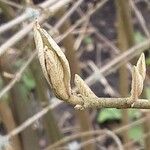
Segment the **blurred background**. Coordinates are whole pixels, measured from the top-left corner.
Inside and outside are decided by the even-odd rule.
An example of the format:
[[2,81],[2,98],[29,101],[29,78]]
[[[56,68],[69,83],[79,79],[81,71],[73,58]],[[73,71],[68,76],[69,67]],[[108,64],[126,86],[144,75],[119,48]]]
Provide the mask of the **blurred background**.
[[[149,51],[150,45],[150,0],[52,0],[0,0],[0,136],[0,145],[6,145],[0,147],[0,149],[9,150],[68,150],[126,150],[130,149],[135,150],[150,150],[150,114],[149,110],[132,109],[123,109],[105,108],[93,109],[82,111],[75,110],[72,106],[57,99],[53,93],[45,79],[40,66],[35,47],[33,36],[33,26],[36,18],[38,18],[39,24],[51,35],[61,48],[65,54],[69,62],[72,76],[72,87],[74,86],[73,82],[75,73],[78,73],[85,81],[96,95],[100,97],[126,97],[130,95],[131,75],[131,67],[135,64],[142,50],[146,56],[147,74],[143,92],[141,97],[148,99],[150,98],[150,81],[149,76],[150,72],[150,55]],[[124,55],[127,51],[130,53],[129,57],[125,57],[120,61],[117,56]],[[3,140],[4,134],[8,139]],[[112,65],[114,61],[118,62]]]

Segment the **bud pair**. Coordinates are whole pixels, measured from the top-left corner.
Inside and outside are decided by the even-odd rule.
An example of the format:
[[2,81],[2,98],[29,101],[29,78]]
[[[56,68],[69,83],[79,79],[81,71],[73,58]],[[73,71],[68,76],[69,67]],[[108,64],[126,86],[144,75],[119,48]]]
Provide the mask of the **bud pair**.
[[145,57],[143,52],[137,62],[137,65],[135,66],[133,66],[132,73],[132,77],[131,92],[131,99],[134,101],[136,101],[141,94],[143,90],[143,83],[145,78],[146,72]]
[[[38,55],[41,66],[46,79],[47,79],[47,81],[50,85],[54,93],[59,99],[66,100],[71,103],[79,106],[82,107],[81,105],[83,104],[83,100],[78,94],[71,91],[70,80],[71,78],[69,64],[64,54],[61,50],[60,48],[46,31],[39,26],[40,25],[36,23],[35,27],[34,28],[34,36],[36,48],[38,51]],[[81,78],[80,76],[76,75],[75,76],[75,84],[81,96],[95,98],[96,96],[85,83]]]
[[[44,74],[54,93],[59,99],[66,100],[71,103],[76,105],[76,108],[80,109],[84,109],[84,103],[86,98],[84,97],[93,98],[97,98],[97,97],[90,89],[86,84],[81,78],[80,76],[76,75],[75,76],[75,84],[81,96],[80,97],[77,93],[73,93],[71,90],[70,81],[71,78],[69,64],[64,54],[56,43],[47,32],[43,29],[36,23],[35,27],[34,28],[34,36],[36,47],[37,51],[38,49],[38,54],[41,66]],[[132,75],[131,96],[131,103],[134,104],[134,103],[138,98],[142,92],[143,88],[143,83],[145,78],[146,72],[145,57],[143,53],[142,53],[138,61],[136,66],[133,67],[132,71]],[[91,104],[89,103],[95,103],[92,101],[86,101],[87,106]]]

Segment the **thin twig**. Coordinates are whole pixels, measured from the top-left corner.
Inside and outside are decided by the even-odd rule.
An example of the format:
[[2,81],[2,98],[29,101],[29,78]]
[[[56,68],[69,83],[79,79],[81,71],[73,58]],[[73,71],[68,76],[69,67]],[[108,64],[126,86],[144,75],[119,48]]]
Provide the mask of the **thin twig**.
[[[123,150],[123,146],[121,142],[121,141],[117,135],[115,135],[115,133],[110,130],[104,129],[105,130],[101,130],[101,134],[97,137],[87,140],[86,141],[81,143],[79,146],[80,149],[87,145],[91,143],[94,143],[98,141],[99,142],[103,140],[104,139],[100,137],[103,136],[105,136],[103,135],[108,136],[109,136],[113,139],[116,144],[118,148],[118,150]],[[55,148],[55,150],[68,150],[66,149],[70,150],[69,149],[68,147],[64,147],[60,146],[62,147]]]
[[[17,42],[16,39],[16,37],[17,39],[19,35],[22,39],[22,36],[25,36],[27,32],[31,30],[33,25],[33,23],[30,23],[26,28],[22,30],[17,34],[15,35],[17,36],[13,37],[13,40],[15,40],[15,42]],[[17,81],[15,77],[9,84],[0,91],[0,98],[13,87],[11,86],[13,82],[13,85],[18,81],[20,80],[18,78]],[[1,52],[3,51],[0,51],[0,55],[8,49],[5,49],[9,47],[8,46],[7,44],[3,44],[5,45],[3,50],[5,51]],[[56,42],[59,43],[61,40],[64,40],[62,39],[66,37],[64,36]],[[11,45],[11,43],[12,40],[8,41],[7,43]],[[66,35],[65,33],[66,36],[70,33],[68,31]],[[42,19],[44,18],[42,17],[41,17]],[[74,27],[73,31],[75,29]],[[54,105],[53,105],[54,107],[56,106]],[[57,102],[56,105],[57,107]],[[107,2],[106,0],[105,2]],[[13,42],[12,43],[15,44]],[[9,90],[6,90],[7,89]]]
[[48,112],[51,108],[51,106],[49,105],[43,109],[39,112],[37,113],[33,116],[28,119],[24,122],[18,127],[13,130],[7,135],[5,137],[8,139],[10,139],[21,132],[26,128],[32,124],[37,120],[39,119],[47,113],[48,113]]
[[0,26],[0,34],[1,34],[6,31],[10,29],[14,26],[18,24],[23,22],[24,21],[29,18],[29,15],[32,17],[28,12],[28,16],[26,11],[25,13],[24,13],[20,15],[20,16],[15,18],[15,19],[12,20],[7,23],[4,24]]
[[[0,34],[10,29],[16,25],[17,25],[28,19],[35,18],[39,17],[40,13],[44,13],[38,8],[42,8],[43,10],[49,8],[47,7],[52,7],[52,6],[57,3],[55,3],[52,1],[47,0],[47,1],[40,4],[39,7],[35,8],[37,7],[33,8],[31,7],[27,7],[23,13],[17,17],[4,24],[0,26]],[[57,2],[59,2],[58,0]]]
[[[100,135],[102,130],[93,130],[95,131],[91,131],[80,133],[82,132],[69,136],[70,137],[66,137],[49,146],[44,150],[52,150],[61,145],[69,142],[70,141],[74,140],[78,138],[84,137],[90,135]],[[131,128],[142,123],[143,123],[148,119],[149,119],[148,117],[144,117],[140,119],[129,124],[123,126],[117,129],[113,130],[114,133],[117,134],[129,128]],[[101,138],[103,138],[107,135],[102,135]]]
[[2,96],[6,93],[13,87],[15,83],[19,81],[21,79],[22,75],[23,74],[25,70],[35,57],[37,55],[37,51],[33,52],[32,54],[27,61],[16,74],[14,78],[12,79],[8,85],[3,88],[0,92],[0,100]]
[[[9,47],[13,46],[15,44],[23,38],[32,30],[34,23],[35,22],[33,22],[29,24],[25,27],[19,31],[5,42],[5,43],[0,46],[0,56],[7,51]],[[46,12],[44,11],[41,15],[38,20],[39,22],[43,22],[48,16],[53,15],[53,13],[63,6],[70,2],[72,0],[64,0],[66,1],[62,1],[53,6],[49,8],[49,15],[47,11]]]
[[[110,106],[113,107],[113,105],[117,108],[123,108],[121,107],[125,108],[123,107],[127,108],[132,106],[129,104],[128,106],[128,101],[130,104],[130,99],[126,98],[95,98],[94,101],[91,97],[90,101],[93,101],[91,102],[95,101],[98,107],[110,107]],[[141,99],[140,99],[136,101],[132,107],[135,108],[150,108],[150,101]],[[19,132],[17,131],[16,135],[17,134],[22,131],[21,130],[22,128],[22,130],[34,122],[36,119],[35,120],[36,116],[35,118],[36,114],[33,118],[35,119],[33,120],[31,119],[32,117],[29,119],[33,121],[29,121],[27,120],[28,123],[27,126],[22,125],[22,126],[19,127]],[[53,108],[53,106],[49,106],[48,109]],[[39,113],[41,112],[37,113],[37,116]],[[99,105],[100,103],[100,106]],[[26,125],[26,122],[25,123]]]
[[14,7],[19,9],[23,9],[23,6],[20,5],[12,1],[8,0],[0,0],[2,2]]
[[[120,139],[119,138],[115,133],[109,130],[105,129],[106,130],[101,130],[102,133],[101,134],[109,136],[113,139],[116,144],[118,148],[118,150],[123,150],[124,149]],[[80,144],[80,148],[81,148],[90,143],[97,142],[95,141],[100,141],[104,138],[101,138],[101,135],[97,137],[86,141]]]
[[150,34],[148,29],[146,25],[146,23],[142,15],[136,6],[133,0],[130,0],[130,4],[132,9],[133,9],[136,16],[145,34],[149,39],[150,35]]
[[[148,137],[150,136],[150,132],[146,134],[145,134],[141,136],[140,136],[139,140],[143,139],[141,140],[143,140]],[[124,145],[124,148],[131,146],[137,142],[138,141],[132,141]]]
[[[138,55],[143,51],[148,49],[150,46],[150,40],[146,40],[146,41],[139,44],[131,48],[125,52],[118,56],[107,64],[102,67],[99,72],[100,73],[105,76],[110,74],[113,71],[118,68],[119,68],[120,65],[120,62],[122,64]],[[95,81],[95,75],[94,73],[91,75],[86,79],[85,78],[85,82],[89,85],[93,82],[94,79]],[[62,103],[64,101],[58,101],[55,97],[54,100],[55,98],[55,103],[53,103],[51,107],[52,107],[52,109],[56,107]],[[119,64],[118,66],[117,64],[118,64]],[[116,64],[117,66],[116,68]]]
[[68,35],[68,33],[70,33],[77,27],[85,21],[88,19],[86,18],[88,18],[99,9],[103,7],[108,1],[109,0],[104,0],[102,1],[101,1],[98,3],[94,9],[90,9],[84,16],[73,25],[63,34],[59,37],[57,38],[60,40]]
[[58,30],[61,26],[66,20],[66,19],[70,17],[73,12],[78,8],[76,7],[80,7],[78,6],[84,1],[82,0],[78,0],[77,2],[73,4],[73,5],[67,12],[64,16],[62,16],[60,20],[54,25],[54,30]]
[[105,91],[110,91],[108,93],[112,96],[117,96],[118,98],[119,94],[119,93],[111,87],[105,77],[101,74],[99,70],[100,70],[92,61],[88,61],[88,63],[93,71],[94,71],[95,75],[96,78],[97,76],[97,80],[98,80],[104,85],[105,89]]

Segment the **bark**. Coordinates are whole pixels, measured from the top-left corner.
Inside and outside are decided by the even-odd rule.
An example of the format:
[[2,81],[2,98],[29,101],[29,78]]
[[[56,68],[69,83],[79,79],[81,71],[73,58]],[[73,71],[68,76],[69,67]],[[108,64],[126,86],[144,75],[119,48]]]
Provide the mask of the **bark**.
[[[9,93],[6,97],[5,95],[1,100],[0,105],[0,113],[1,119],[6,129],[7,133],[8,133],[17,127],[12,111],[9,105],[9,102],[13,100],[11,99]],[[21,150],[21,142],[19,136],[17,136],[13,138],[12,137],[11,142],[12,148],[15,150]],[[5,71],[4,65],[2,68],[2,64],[0,60],[0,72],[2,73],[4,69]],[[5,81],[2,75],[3,82],[5,86]]]
[[0,7],[2,10],[7,20],[8,20],[12,19],[15,15],[15,11],[8,5],[0,1]]
[[[11,89],[10,93],[11,99],[10,104],[15,120],[17,124],[18,125],[22,123],[27,119],[30,117],[35,113],[33,108],[31,107],[32,105],[32,100],[30,100],[27,94],[27,93],[24,92],[24,86],[21,84],[23,83],[18,83]],[[33,126],[32,126],[30,127],[29,127],[21,133],[21,137],[23,148],[20,149],[27,150],[39,150],[38,138],[37,131],[33,129]],[[1,63],[2,67],[5,67],[5,70],[3,70],[10,73],[14,73],[13,71],[12,60],[15,58],[8,57],[6,53],[6,56],[3,56]],[[6,83],[9,83],[9,80],[5,80]],[[33,110],[33,112],[29,112],[32,110]]]
[[[120,0],[116,0],[117,18],[118,28],[118,46],[122,51],[123,52],[125,51],[132,46],[133,46],[134,42],[133,31],[133,27],[132,23],[131,14],[129,3],[129,1]],[[126,64],[124,64],[124,65],[120,67],[119,72],[119,84],[120,94],[124,97],[128,96],[129,90],[128,84],[129,86],[128,79],[128,71],[126,67]],[[122,110],[122,125],[125,125],[129,123],[129,119],[128,112],[127,110]],[[122,135],[123,135],[123,139],[124,143],[128,143],[130,140],[128,136],[128,130],[125,130]]]

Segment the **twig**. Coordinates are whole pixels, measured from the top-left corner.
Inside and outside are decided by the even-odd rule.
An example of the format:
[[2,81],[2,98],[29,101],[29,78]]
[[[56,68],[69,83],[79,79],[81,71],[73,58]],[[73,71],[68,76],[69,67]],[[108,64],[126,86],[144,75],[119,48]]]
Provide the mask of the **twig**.
[[[69,64],[64,54],[59,47],[51,37],[37,24],[36,25],[34,31],[34,36],[37,50],[38,50],[40,55],[39,56],[40,63],[45,76],[48,82],[52,88],[55,95],[60,99],[73,105],[75,105],[75,108],[79,109],[94,108],[128,108],[134,108],[149,109],[150,107],[150,103],[148,100],[138,99],[139,95],[142,93],[143,87],[143,82],[145,78],[146,71],[145,58],[144,54],[141,54],[136,66],[135,65],[132,71],[132,81],[131,96],[126,98],[98,98],[90,89],[78,75],[75,75],[75,84],[77,87],[78,91],[80,95],[76,93],[73,94],[70,84],[70,71]],[[110,67],[113,63],[113,66],[117,62],[118,64],[118,60],[123,62],[125,61],[123,58],[124,56],[132,58],[133,54],[133,52],[137,46],[136,46],[127,51],[126,51],[119,57],[112,61],[111,65],[107,66]],[[140,49],[136,50],[136,54],[134,55],[137,55],[139,51],[137,50],[142,50],[141,44],[138,45],[139,46],[140,45]],[[61,74],[56,76],[56,72],[61,70]],[[45,40],[47,39],[49,43],[49,45],[45,45]],[[53,54],[52,56],[51,52],[55,54],[56,56],[54,60],[53,58]],[[59,62],[59,67],[56,67],[57,62]],[[150,46],[150,40],[148,40],[148,46]],[[58,88],[58,86],[61,82],[61,88]],[[63,77],[65,74],[66,76],[65,81]],[[44,46],[47,46],[45,50]],[[53,62],[49,60],[53,59]],[[44,59],[46,63],[43,62]],[[46,50],[48,49],[49,51]],[[132,56],[131,54],[132,51]]]
[[18,127],[13,130],[7,135],[5,137],[8,139],[10,139],[21,132],[26,128],[35,122],[35,121],[39,119],[47,113],[51,108],[51,106],[49,105],[36,114],[28,119],[24,122]]
[[[8,50],[8,48],[12,46],[22,39],[24,37],[32,30],[34,22],[31,23],[19,31],[5,42],[5,43],[0,46],[0,56]],[[67,3],[71,1],[69,0],[65,0],[60,2],[59,2],[55,5],[54,5],[48,9],[50,10],[48,11],[52,12],[48,14],[48,12],[43,12],[41,16],[40,16],[38,20],[39,22],[43,22],[48,16],[49,15],[53,15],[53,13],[63,6],[67,4]]]
[[[105,136],[103,135],[108,136],[109,136],[113,139],[116,144],[118,148],[118,150],[123,150],[123,146],[118,136],[113,133],[112,131],[105,129],[103,130],[101,130],[101,135],[100,135],[97,137],[87,140],[86,141],[81,143],[79,146],[80,149],[87,145],[91,143],[95,143],[95,142],[99,141],[99,142],[103,140],[104,139],[100,136]],[[55,148],[55,150],[68,150],[66,149],[70,150],[69,149],[67,146],[65,147],[64,147],[60,146],[62,147]]]
[[[17,39],[19,35],[22,39],[22,35],[24,35],[25,33],[25,36],[27,32],[31,30],[33,25],[33,23],[30,23],[26,28],[20,31],[20,34],[18,31],[18,35],[17,33],[15,37],[13,37],[13,40],[16,40],[14,41],[17,42],[16,39],[16,37]],[[13,85],[18,81],[20,80],[18,78],[16,81],[15,77],[6,87],[5,86],[1,92],[0,90],[0,98],[13,87],[11,86],[13,82]],[[5,46],[3,50],[5,51],[0,51],[0,55],[4,53],[7,49],[5,48],[8,48],[7,44],[4,44]],[[60,42],[62,40],[64,40],[62,39],[66,37],[65,36],[63,37],[56,42]],[[57,103],[56,104],[56,106],[54,103],[53,107],[57,106],[57,105],[61,103],[59,103],[60,101]],[[65,35],[67,36],[69,33],[68,31]],[[9,43],[9,40],[7,43],[9,44],[11,44],[11,43]],[[13,41],[11,39],[10,42]],[[75,29],[74,27],[73,31]],[[105,2],[107,2],[106,0]],[[15,44],[13,42],[12,43]]]
[[51,6],[58,2],[59,1],[61,0],[48,0],[46,1],[45,1],[42,3],[38,5],[38,6],[42,8],[46,8],[47,6]]
[[56,30],[60,28],[63,23],[64,23],[66,19],[70,17],[73,12],[78,8],[76,7],[80,7],[79,6],[83,1],[84,0],[79,0],[74,4],[73,5],[70,9],[69,9],[65,15],[61,17],[61,18],[54,26],[54,30]]
[[82,31],[83,31],[77,38],[74,44],[74,49],[77,50],[78,50],[81,44],[83,39],[84,39],[85,35],[89,22],[89,18],[87,18],[87,20],[85,22],[83,28],[82,26]]
[[[150,46],[150,40],[146,40],[146,41],[139,44],[131,48],[125,52],[120,55],[116,57],[116,59],[111,61],[100,69],[99,72],[100,73],[105,76],[110,74],[113,71],[118,68],[119,68],[119,66],[123,63],[130,60],[131,59],[138,55],[143,51],[148,49]],[[89,85],[91,84],[94,79],[95,81],[95,75],[94,73],[86,79],[85,78],[85,82]],[[57,101],[55,97],[55,103],[53,103],[51,107],[52,107],[52,109],[56,107],[62,103],[62,101]],[[115,66],[117,65],[117,66],[118,67],[113,67]],[[120,64],[118,65],[116,64]]]
[[[108,46],[113,50],[115,54],[119,54],[120,52],[120,50],[108,39],[103,35],[97,32],[99,31],[94,27],[93,27],[95,31],[95,33],[98,39],[100,39],[106,43],[107,45]],[[131,66],[129,62],[127,65],[127,67],[129,70],[130,72],[131,70]]]
[[68,35],[68,33],[72,32],[75,28],[85,21],[88,19],[86,18],[88,18],[99,9],[103,7],[108,1],[109,0],[102,0],[104,1],[100,1],[96,6],[94,9],[90,9],[86,14],[85,16],[84,16],[73,25],[63,34],[59,37],[57,38],[60,40]]
[[[150,47],[150,40],[149,39],[145,40],[145,41],[138,44],[132,47],[125,52],[124,52],[115,59],[111,61],[103,67],[101,68],[100,72],[104,74],[102,75],[107,75],[111,73],[112,72],[114,68],[117,69],[114,66],[118,64],[118,66],[117,67],[121,66],[123,63],[127,62],[132,59],[136,56],[137,56],[142,52],[146,50]],[[106,71],[107,69],[107,73]]]
[[[40,9],[38,9],[40,8],[44,9],[42,10],[49,8],[47,7],[52,7],[52,5],[56,3],[53,3],[56,1],[51,1],[47,0],[47,1],[42,3],[42,4],[39,5],[39,8],[38,7],[37,8],[27,7],[23,13],[17,17],[10,21],[0,26],[0,34],[10,29],[14,26],[21,23],[26,20],[28,19],[35,18],[39,17],[40,13],[42,13]],[[58,0],[57,2],[59,2]]]
[[[84,136],[93,135],[100,135],[102,130],[93,130],[95,131],[91,131],[80,133],[82,132],[69,136],[70,137],[66,137],[55,143],[47,147],[45,150],[52,150],[61,145],[73,140]],[[129,128],[131,128],[135,126],[145,122],[148,117],[144,117],[140,119],[129,124],[123,126],[117,129],[113,130],[114,133],[117,134]],[[105,137],[107,135],[102,135],[101,138]]]
[[0,1],[9,5],[15,7],[19,9],[23,9],[23,6],[20,5],[12,1],[8,0],[0,0]]
[[146,23],[142,15],[134,3],[133,0],[130,0],[130,4],[132,9],[133,9],[136,16],[145,34],[149,39],[150,35],[150,34],[148,29],[146,25]]
[[110,91],[108,93],[112,96],[117,96],[118,98],[119,94],[119,93],[112,88],[109,84],[105,77],[101,74],[99,70],[101,70],[91,61],[88,62],[88,63],[94,72],[95,76],[97,79],[98,80],[104,85],[105,89],[105,91]]
[[26,12],[20,15],[20,16],[15,18],[15,19],[12,20],[7,23],[4,24],[0,26],[0,34],[1,34],[6,31],[10,29],[14,26],[18,24],[23,22],[24,21],[30,17],[28,16],[32,17],[30,13],[26,14],[28,13]]
[[15,83],[19,81],[21,79],[22,75],[25,70],[35,57],[37,53],[37,51],[33,52],[33,53],[29,58],[27,61],[16,74],[15,76],[10,82],[6,87],[5,85],[5,89],[4,87],[0,92],[0,98],[2,101],[1,97],[6,93],[13,87]]
[[[124,145],[125,148],[131,146],[137,142],[138,141],[132,141]],[[148,137],[150,136],[150,132],[146,134],[145,134],[142,136],[141,136],[139,140],[143,139],[143,140]]]
[[[113,139],[116,144],[118,148],[118,150],[123,150],[124,149],[120,139],[119,138],[115,133],[109,130],[105,129],[106,130],[101,130],[102,133],[101,134],[109,136]],[[97,137],[92,139],[88,140],[87,141],[80,144],[80,148],[81,148],[88,144],[92,142],[92,143],[97,141],[101,141],[102,140],[101,135]]]

